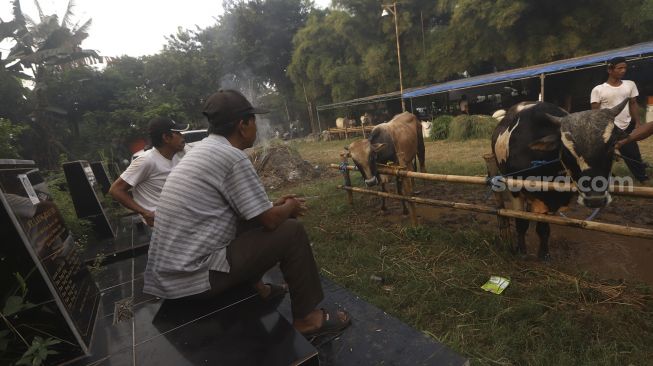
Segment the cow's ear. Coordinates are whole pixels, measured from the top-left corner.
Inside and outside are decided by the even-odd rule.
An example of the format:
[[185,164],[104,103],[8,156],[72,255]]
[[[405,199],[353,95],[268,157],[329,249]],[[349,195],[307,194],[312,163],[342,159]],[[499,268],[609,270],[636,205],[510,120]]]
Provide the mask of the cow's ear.
[[375,152],[377,152],[384,148],[386,144],[384,143],[374,143],[376,144],[372,144],[372,150]]
[[554,151],[560,148],[560,139],[559,135],[554,134],[548,135],[533,142],[529,146],[530,150],[543,151]]

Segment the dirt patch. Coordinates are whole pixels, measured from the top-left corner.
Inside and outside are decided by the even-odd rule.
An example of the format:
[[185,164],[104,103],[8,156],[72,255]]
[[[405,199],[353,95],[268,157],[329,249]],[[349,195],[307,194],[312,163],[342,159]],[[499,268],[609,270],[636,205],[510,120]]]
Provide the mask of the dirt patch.
[[[605,279],[641,281],[653,286],[653,241],[562,226],[551,225],[550,249],[552,260],[550,265],[563,271],[586,271]],[[472,228],[489,232],[497,232],[496,216],[446,208],[418,205],[417,211],[421,225],[438,225],[454,231]],[[637,199],[620,196],[613,196],[614,200],[611,205],[601,211],[595,221],[635,227],[653,228],[653,200]],[[478,186],[418,182],[416,188],[419,193],[419,197],[492,206],[494,202],[493,196],[488,194],[486,188]],[[400,203],[394,200],[387,200],[389,211],[382,216],[390,222],[410,225],[409,219],[403,215]],[[535,231],[535,224],[531,223],[527,238],[528,261],[534,260],[539,246],[539,240]],[[571,218],[584,219],[590,214],[590,210],[574,203],[566,215]],[[514,221],[510,225],[515,236]],[[388,187],[391,192],[395,187]]]
[[248,149],[247,152],[258,174],[266,189],[277,189],[298,182],[306,181],[318,178],[321,173],[321,169],[304,160],[298,152],[285,144],[278,144],[276,145],[264,146]]

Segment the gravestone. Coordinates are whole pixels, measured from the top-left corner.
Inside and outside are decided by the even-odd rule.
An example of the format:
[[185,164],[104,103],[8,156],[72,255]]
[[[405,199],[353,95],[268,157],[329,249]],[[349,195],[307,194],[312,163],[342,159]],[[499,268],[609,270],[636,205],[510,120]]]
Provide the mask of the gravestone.
[[69,192],[73,201],[76,213],[79,218],[89,220],[93,225],[94,230],[99,238],[112,238],[116,236],[114,228],[101,202],[103,195],[91,166],[87,161],[74,161],[72,162],[67,162],[62,165],[68,185]]
[[96,179],[100,187],[103,194],[106,195],[108,192],[112,183],[112,181],[108,174],[107,170],[106,170],[104,165],[102,161],[91,162],[91,168]]
[[0,236],[2,240],[0,247],[0,305],[4,319],[0,324],[0,346],[0,364],[12,364],[18,361],[31,344],[39,337],[53,342],[47,349],[56,352],[47,356],[46,364],[58,364],[88,354],[100,302],[100,293],[87,268],[80,260],[80,252],[69,232],[57,207],[53,201],[45,182],[33,161],[0,159]]

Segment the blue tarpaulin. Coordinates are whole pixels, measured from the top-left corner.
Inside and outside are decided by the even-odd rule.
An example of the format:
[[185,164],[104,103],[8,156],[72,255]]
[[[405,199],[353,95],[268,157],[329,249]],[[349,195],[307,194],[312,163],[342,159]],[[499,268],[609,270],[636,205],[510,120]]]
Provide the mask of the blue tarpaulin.
[[543,74],[548,74],[566,71],[570,71],[577,68],[603,64],[611,58],[620,56],[629,58],[647,56],[653,56],[653,42],[646,42],[627,47],[593,54],[575,58],[569,59],[512,70],[483,75],[441,83],[409,91],[403,94],[403,98],[412,98],[421,96],[434,94],[447,91],[500,82],[537,77]]

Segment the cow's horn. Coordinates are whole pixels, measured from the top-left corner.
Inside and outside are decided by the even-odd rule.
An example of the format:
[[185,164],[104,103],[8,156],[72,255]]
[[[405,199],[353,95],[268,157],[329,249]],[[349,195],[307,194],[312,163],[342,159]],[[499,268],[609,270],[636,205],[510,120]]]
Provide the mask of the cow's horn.
[[615,117],[621,112],[629,101],[629,98],[627,98],[622,101],[622,102],[610,109],[612,115]]
[[551,115],[547,113],[545,113],[546,116],[549,121],[554,124],[558,126],[561,126],[562,124],[562,117],[559,117]]

